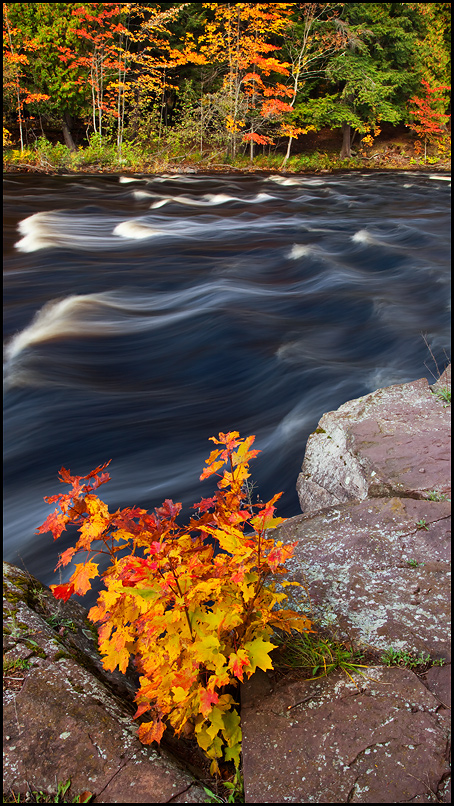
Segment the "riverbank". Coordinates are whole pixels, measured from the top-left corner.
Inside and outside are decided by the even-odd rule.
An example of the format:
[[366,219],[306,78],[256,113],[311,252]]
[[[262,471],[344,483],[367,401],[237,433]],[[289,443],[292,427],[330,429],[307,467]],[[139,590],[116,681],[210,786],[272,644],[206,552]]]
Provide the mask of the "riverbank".
[[[449,561],[450,485],[449,450],[451,370],[449,366],[431,387],[425,378],[381,389],[325,414],[308,442],[302,471],[306,479],[325,479],[304,513],[287,520],[276,529],[284,543],[297,541],[290,573],[304,583],[315,623],[341,635],[343,644],[324,638],[324,674],[317,654],[308,666],[301,653],[302,640],[281,648],[267,673],[259,669],[240,688],[244,786],[239,802],[380,802],[450,802],[450,772],[447,759],[450,720]],[[20,802],[29,788],[53,793],[58,782],[70,782],[72,796],[80,792],[95,803],[206,802],[207,787],[224,803],[227,797],[221,781],[211,779],[191,737],[175,738],[167,729],[158,753],[155,746],[142,746],[136,736],[133,701],[138,679],[131,668],[125,675],[104,670],[96,644],[96,631],[79,601],[57,602],[48,588],[26,571],[4,563],[4,602],[5,802]],[[353,491],[348,474],[360,472],[362,481]],[[336,488],[335,502],[326,500],[327,488]],[[316,449],[316,444],[332,441],[331,451]],[[340,463],[332,460],[337,448],[343,451]],[[390,456],[390,445],[403,446]],[[294,590],[294,607],[301,606]]]
[[422,173],[427,171],[450,174],[451,170],[451,160],[444,160],[430,164],[407,159],[398,161],[384,157],[372,162],[355,158],[348,160],[333,159],[317,161],[316,157],[307,164],[301,167],[288,165],[281,169],[275,165],[265,166],[261,163],[245,164],[240,167],[225,163],[193,163],[188,161],[180,162],[149,163],[138,166],[106,165],[96,162],[75,167],[46,164],[31,164],[27,162],[3,163],[4,174],[27,173],[49,175],[112,174],[123,173],[145,175],[160,173],[181,174],[189,173],[206,174],[236,174],[285,173],[294,174],[309,173],[332,174],[344,172],[362,172],[405,171]]
[[340,140],[333,131],[325,130],[307,137],[304,144],[295,143],[295,152],[288,159],[278,150],[256,153],[252,162],[247,154],[237,154],[233,159],[223,150],[189,148],[183,151],[169,146],[154,150],[132,143],[124,143],[119,154],[116,144],[98,141],[92,138],[86,146],[70,151],[64,144],[40,138],[21,151],[16,144],[3,147],[3,169],[5,173],[18,171],[45,174],[107,174],[125,171],[135,174],[182,173],[234,173],[244,174],[265,172],[306,173],[334,173],[342,171],[422,171],[451,172],[450,138],[446,138],[442,144],[428,146],[426,157],[419,141],[415,141],[403,127],[385,129],[371,146],[359,147],[348,160],[339,156]]

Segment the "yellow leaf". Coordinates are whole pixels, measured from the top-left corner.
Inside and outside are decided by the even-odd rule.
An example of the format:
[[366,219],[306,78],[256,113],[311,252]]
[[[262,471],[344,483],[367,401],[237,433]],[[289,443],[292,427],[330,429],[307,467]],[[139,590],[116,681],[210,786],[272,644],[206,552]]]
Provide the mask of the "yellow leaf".
[[172,688],[173,695],[173,699],[174,703],[179,703],[183,701],[187,696],[187,692],[184,688],[180,686],[177,686]]
[[265,671],[268,669],[273,669],[273,667],[269,654],[275,647],[275,645],[258,637],[251,641],[245,643],[244,648],[247,652],[251,663],[251,667],[246,669],[245,670],[249,678],[254,673],[257,667]]

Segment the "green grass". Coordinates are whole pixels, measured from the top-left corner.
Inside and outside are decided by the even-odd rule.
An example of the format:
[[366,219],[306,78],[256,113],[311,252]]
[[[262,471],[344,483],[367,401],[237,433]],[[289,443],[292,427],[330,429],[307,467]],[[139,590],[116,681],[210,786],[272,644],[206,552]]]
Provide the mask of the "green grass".
[[273,635],[273,640],[279,645],[273,656],[273,663],[275,668],[288,672],[298,670],[303,673],[306,679],[317,679],[327,675],[337,669],[341,669],[350,677],[353,672],[363,668],[367,668],[367,664],[360,663],[364,658],[364,653],[359,650],[350,649],[343,643],[329,639],[315,633],[309,633],[297,637],[293,636],[285,638],[277,635]]
[[428,529],[427,522],[423,518],[416,522],[416,527],[417,525],[418,529],[423,529],[427,531],[428,531]]
[[204,786],[203,787],[209,799],[204,802],[213,803],[245,803],[244,786],[243,775],[237,770],[232,781],[222,781],[222,787],[227,790],[226,797],[217,794],[208,788]]
[[448,501],[452,500],[445,494],[439,493],[436,490],[429,492],[428,497],[427,495],[427,500],[436,501],[438,502],[447,500]]
[[24,671],[28,670],[31,666],[31,662],[26,659],[18,658],[11,660],[3,658],[3,674],[8,675],[17,671]]
[[437,665],[442,666],[446,662],[442,659],[431,659],[430,654],[424,654],[423,650],[418,655],[412,652],[407,652],[390,648],[381,655],[380,660],[382,664],[389,666],[396,665],[413,669],[426,670],[428,667]]
[[442,387],[442,388],[436,391],[435,394],[440,400],[448,404],[451,404],[451,389],[447,387]]
[[47,793],[40,791],[33,791],[29,786],[29,791],[27,795],[16,793],[11,789],[9,793],[3,794],[3,803],[22,803],[26,802],[31,803],[87,803],[91,801],[94,796],[91,792],[84,792],[74,797],[74,799],[67,799],[67,794],[71,785],[71,781],[70,779],[65,783],[58,784],[56,793]]

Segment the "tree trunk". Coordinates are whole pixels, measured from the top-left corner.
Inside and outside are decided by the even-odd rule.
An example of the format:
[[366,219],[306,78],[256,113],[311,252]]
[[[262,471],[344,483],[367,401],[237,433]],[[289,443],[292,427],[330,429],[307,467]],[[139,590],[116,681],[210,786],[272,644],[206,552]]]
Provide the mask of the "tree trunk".
[[64,139],[66,145],[72,152],[77,150],[72,136],[70,128],[72,124],[72,119],[70,114],[65,110],[64,116],[64,120],[62,124],[62,128]]
[[351,158],[351,126],[343,121],[342,126],[342,131],[343,139],[342,146],[340,154],[340,159],[347,158]]
[[286,154],[283,161],[280,166],[280,170],[282,170],[286,164],[288,159],[290,155],[291,146],[293,137],[289,136]]

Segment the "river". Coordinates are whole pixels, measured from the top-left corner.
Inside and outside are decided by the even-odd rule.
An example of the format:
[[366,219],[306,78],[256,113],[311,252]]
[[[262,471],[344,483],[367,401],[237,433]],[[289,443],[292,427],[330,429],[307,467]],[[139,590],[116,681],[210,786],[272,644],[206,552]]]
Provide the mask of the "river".
[[432,383],[437,372],[423,338],[424,334],[442,370],[450,344],[450,182],[445,175],[376,172],[323,175],[160,175],[136,178],[116,175],[49,176],[12,174],[4,176],[4,338],[5,560],[24,566],[46,584],[59,581],[53,571],[60,552],[73,542],[67,533],[54,544],[51,535],[33,534],[51,510],[42,497],[64,491],[56,476],[62,465],[81,476],[110,458],[111,481],[99,493],[111,508],[136,505],[151,510],[166,498],[182,502],[185,509],[213,490],[213,481],[198,482],[202,466],[213,446],[208,437],[234,429],[244,436],[255,434],[260,455],[251,465],[255,495],[265,500],[282,490],[277,514],[286,517],[300,513],[295,487],[307,439],[323,413],[380,387],[425,376]]

